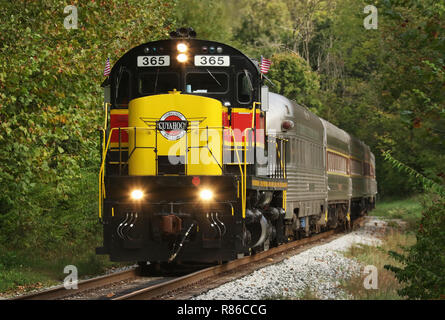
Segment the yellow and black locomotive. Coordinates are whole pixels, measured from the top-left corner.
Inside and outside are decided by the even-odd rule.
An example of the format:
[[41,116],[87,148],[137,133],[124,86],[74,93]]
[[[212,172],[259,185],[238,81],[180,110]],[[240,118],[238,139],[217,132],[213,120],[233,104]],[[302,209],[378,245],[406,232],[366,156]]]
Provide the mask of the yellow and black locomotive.
[[[103,133],[102,162],[99,177],[99,215],[104,227],[104,244],[96,253],[110,255],[111,261],[168,262],[174,261],[213,262],[228,261],[258,251],[341,224],[348,225],[352,216],[363,214],[374,206],[376,190],[373,156],[368,147],[367,159],[361,149],[354,159],[369,171],[367,176],[362,168],[359,178],[365,190],[354,197],[352,190],[351,156],[347,134],[340,139],[330,138],[328,134],[338,129],[286,98],[269,92],[257,63],[235,48],[221,43],[195,39],[193,30],[183,28],[171,34],[171,39],[146,43],[130,50],[116,62],[104,84],[106,121]],[[328,184],[330,177],[343,180],[335,185],[340,188],[331,202],[328,195],[335,184]],[[335,141],[342,148],[330,147],[328,141]],[[335,164],[327,163],[331,156]]]

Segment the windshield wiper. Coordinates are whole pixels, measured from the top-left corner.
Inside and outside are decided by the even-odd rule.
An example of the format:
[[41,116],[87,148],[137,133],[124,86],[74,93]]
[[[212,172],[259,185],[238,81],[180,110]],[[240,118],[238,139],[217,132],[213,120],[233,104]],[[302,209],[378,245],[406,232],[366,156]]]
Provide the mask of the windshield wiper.
[[208,69],[206,69],[207,71],[211,76],[218,84],[221,88],[222,86],[222,85],[215,77]]
[[247,70],[245,69],[243,70],[248,81],[249,86],[251,91],[253,91],[254,90],[253,85],[250,78]]
[[158,79],[159,69],[158,67],[156,74],[155,84],[154,89],[154,93],[156,93]]
[[120,66],[119,69],[118,74],[116,78],[115,87],[115,104],[117,104],[119,91],[119,87],[121,79],[123,72],[124,67],[122,66]]

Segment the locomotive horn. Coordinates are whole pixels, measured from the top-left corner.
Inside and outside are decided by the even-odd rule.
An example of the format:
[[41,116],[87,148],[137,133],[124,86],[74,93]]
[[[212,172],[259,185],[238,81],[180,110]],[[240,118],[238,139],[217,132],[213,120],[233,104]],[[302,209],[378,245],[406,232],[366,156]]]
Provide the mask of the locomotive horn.
[[169,32],[171,33],[169,34],[172,39],[177,38],[181,37],[180,36],[176,31],[171,31],[173,32]]
[[194,29],[190,27],[189,30],[189,37],[194,38],[196,38],[197,34],[194,30]]
[[172,39],[177,38],[195,38],[197,34],[194,30],[193,28],[189,27],[190,28],[183,27],[181,28],[180,28],[175,31],[170,32],[170,36]]

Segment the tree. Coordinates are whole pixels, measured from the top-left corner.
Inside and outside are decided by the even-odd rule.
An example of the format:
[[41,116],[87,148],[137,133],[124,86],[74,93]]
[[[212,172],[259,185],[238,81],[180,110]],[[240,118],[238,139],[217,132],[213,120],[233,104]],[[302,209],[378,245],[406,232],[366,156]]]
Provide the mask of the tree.
[[[64,29],[64,4],[57,0],[38,1],[0,1],[0,108],[0,217],[0,245],[25,247],[38,244],[55,247],[74,230],[80,231],[79,225],[85,226],[86,221],[95,221],[96,192],[86,192],[80,186],[95,191],[100,157],[98,128],[103,123],[102,96],[100,85],[103,80],[103,70],[107,56],[114,61],[130,48],[141,43],[167,36],[173,18],[171,14],[174,3],[156,0],[100,1],[75,1],[78,12],[78,29]],[[72,217],[61,224],[61,211]],[[74,210],[82,202],[81,213]]]
[[227,42],[230,40],[231,28],[231,17],[229,17],[230,8],[231,10],[230,2],[219,0],[186,0],[178,2],[175,8],[174,13],[176,17],[176,24],[178,28],[183,27],[192,27],[197,33],[197,38],[223,42]]
[[240,25],[235,28],[233,33],[235,41],[239,43],[239,48],[242,48],[242,51],[254,57],[259,57],[260,55],[269,56],[275,53],[283,50],[283,33],[290,29],[291,24],[290,17],[286,4],[281,0],[272,1],[262,0],[243,0],[240,12],[241,17]]
[[315,113],[320,106],[320,102],[318,98],[319,80],[317,73],[313,72],[308,64],[303,58],[296,54],[292,53],[279,53],[272,56],[272,65],[268,75],[274,84],[270,89],[295,101],[300,104],[303,104],[310,107]]

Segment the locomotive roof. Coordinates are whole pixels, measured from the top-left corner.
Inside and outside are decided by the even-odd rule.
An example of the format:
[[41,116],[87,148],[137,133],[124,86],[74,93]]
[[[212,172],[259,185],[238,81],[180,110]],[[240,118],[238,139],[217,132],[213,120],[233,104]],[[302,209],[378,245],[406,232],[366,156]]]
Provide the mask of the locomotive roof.
[[[135,62],[135,58],[139,55],[144,55],[148,54],[152,55],[173,54],[177,54],[176,46],[180,43],[186,43],[189,47],[187,51],[202,54],[221,55],[240,56],[245,58],[247,63],[250,65],[249,71],[256,70],[256,76],[260,76],[260,71],[258,65],[251,59],[239,50],[226,44],[214,41],[195,39],[189,39],[177,38],[175,39],[168,39],[153,41],[141,44],[127,51],[113,66],[111,70],[111,74],[117,71],[117,70],[120,65],[130,65]],[[222,47],[222,53],[215,52],[213,53],[203,52],[203,46],[208,48],[213,47]]]

